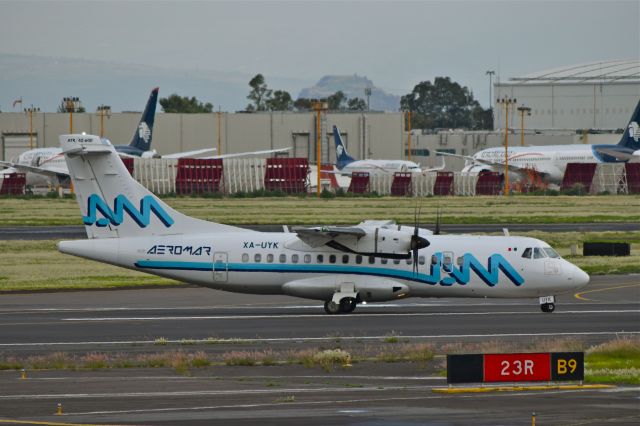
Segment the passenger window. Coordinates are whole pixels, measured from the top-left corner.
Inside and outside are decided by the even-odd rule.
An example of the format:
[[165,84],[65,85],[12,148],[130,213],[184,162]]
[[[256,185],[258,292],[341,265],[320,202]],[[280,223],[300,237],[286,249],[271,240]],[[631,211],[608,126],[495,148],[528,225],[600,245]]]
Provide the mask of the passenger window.
[[438,264],[438,256],[434,255],[432,255],[431,258],[431,264],[434,265]]
[[268,254],[266,259],[267,261],[267,263],[273,263],[274,259],[274,255],[270,253],[271,254]]
[[356,263],[357,264],[361,264],[363,259],[361,255],[356,255],[355,259]]
[[321,264],[322,262],[323,264],[323,256],[324,255],[321,254],[317,255],[317,263]]
[[386,258],[381,258],[381,264],[387,265],[386,264],[388,263],[388,259]]
[[445,256],[443,262],[444,265],[446,266],[450,266],[452,263],[452,257],[450,256]]
[[261,262],[261,255],[260,253],[256,253],[254,256],[254,261],[257,263]]
[[306,254],[304,257],[304,263],[308,264],[309,263],[311,262],[311,256],[310,254]]
[[291,262],[294,263],[298,263],[299,259],[299,256],[297,254],[293,254],[291,257]]
[[528,247],[530,248],[526,248],[523,253],[522,256],[524,258],[530,259],[531,257],[532,252],[532,248]]
[[462,266],[464,262],[464,260],[463,256],[459,256],[458,258],[457,256],[456,263],[458,266]]
[[369,256],[368,259],[368,263],[370,264],[374,264],[375,262],[375,257],[373,256]]
[[537,247],[535,248],[534,249],[534,259],[538,259],[545,258],[546,256],[546,255],[542,249]]
[[426,261],[425,256],[419,256],[418,259],[418,264],[420,265],[424,265]]
[[329,258],[329,263],[336,263],[336,255],[330,255]]
[[249,260],[249,255],[247,253],[243,253],[242,256],[242,261],[243,263],[247,263]]
[[400,259],[393,259],[393,264],[398,265],[400,264]]
[[408,265],[412,265],[413,261],[412,262],[412,258],[408,258],[410,259],[406,259],[406,264]]
[[286,254],[280,254],[279,258],[279,262],[282,263],[286,263]]
[[342,263],[345,264],[349,263],[349,255],[343,255],[342,258]]

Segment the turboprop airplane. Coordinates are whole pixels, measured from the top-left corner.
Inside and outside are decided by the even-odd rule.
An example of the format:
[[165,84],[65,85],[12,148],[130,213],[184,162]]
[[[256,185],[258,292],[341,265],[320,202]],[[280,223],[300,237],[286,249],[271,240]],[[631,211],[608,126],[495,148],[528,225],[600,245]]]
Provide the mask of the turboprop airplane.
[[359,303],[388,301],[409,297],[477,297],[510,298],[539,297],[542,311],[551,312],[555,309],[555,295],[576,290],[586,285],[590,278],[585,272],[562,258],[546,243],[535,238],[500,236],[435,235],[418,227],[399,226],[392,222],[366,221],[355,226],[302,228],[283,233],[257,232],[189,217],[174,210],[132,178],[112,145],[95,135],[60,135],[60,141],[75,189],[88,240],[60,241],[57,248],[64,253],[225,291],[260,294],[282,294],[323,301],[326,313],[332,314],[352,312]]
[[[640,160],[640,102],[639,101],[626,129],[617,145],[602,144],[594,145],[578,144],[520,147],[508,147],[508,172],[516,178],[522,178],[528,170],[534,170],[541,174],[548,182],[559,184],[562,180],[568,163],[616,163]],[[471,156],[447,153],[440,153],[441,155],[458,157],[467,160],[461,172],[476,174],[482,171],[493,171],[504,172],[505,166],[505,149],[501,147],[495,147],[482,150]]]
[[442,165],[435,168],[423,169],[415,162],[404,160],[356,160],[348,153],[344,144],[337,126],[333,126],[334,141],[336,148],[336,163],[337,173],[344,175],[351,176],[353,172],[368,172],[370,176],[377,175],[392,175],[396,172],[422,173],[441,170],[445,168],[444,157],[442,160]]
[[[66,184],[69,180],[67,166],[61,149],[57,147],[41,148],[29,150],[20,154],[16,160],[11,162],[0,161],[0,166],[8,167],[0,172],[3,175],[19,172],[26,173],[26,185],[31,186],[36,186]],[[155,150],[151,149],[152,135],[159,88],[155,87],[151,92],[143,113],[129,145],[116,145],[115,148],[120,156],[127,157],[157,158],[161,156]],[[177,158],[188,157],[213,152],[213,148],[196,150],[166,155],[162,158]]]

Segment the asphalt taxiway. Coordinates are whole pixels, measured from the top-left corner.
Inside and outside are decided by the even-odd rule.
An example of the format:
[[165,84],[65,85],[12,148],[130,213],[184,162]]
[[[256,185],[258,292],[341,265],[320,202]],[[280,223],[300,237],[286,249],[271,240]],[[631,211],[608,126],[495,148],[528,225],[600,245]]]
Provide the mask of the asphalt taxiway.
[[[1,356],[30,357],[55,353],[198,351],[214,352],[274,350],[279,351],[342,347],[353,345],[382,346],[389,336],[399,337],[402,342],[526,342],[569,338],[593,344],[622,336],[640,335],[640,275],[593,277],[591,284],[578,294],[560,295],[554,314],[541,313],[536,300],[456,299],[410,299],[392,303],[361,306],[351,315],[326,316],[320,303],[286,297],[235,294],[194,287],[136,290],[13,294],[0,294],[0,352]],[[252,367],[216,366],[179,373],[171,369],[121,369],[90,371],[30,371],[23,381],[17,371],[0,371],[0,424],[21,421],[108,424],[322,424],[531,424],[531,412],[536,411],[538,424],[637,424],[640,420],[639,387],[618,387],[613,389],[450,395],[433,394],[432,387],[445,385],[440,361],[427,364],[363,362],[328,372],[299,365]],[[192,341],[211,337],[227,339],[228,343],[200,344]],[[57,403],[63,403],[63,416],[54,415]],[[161,336],[165,340],[161,347],[156,343]]]

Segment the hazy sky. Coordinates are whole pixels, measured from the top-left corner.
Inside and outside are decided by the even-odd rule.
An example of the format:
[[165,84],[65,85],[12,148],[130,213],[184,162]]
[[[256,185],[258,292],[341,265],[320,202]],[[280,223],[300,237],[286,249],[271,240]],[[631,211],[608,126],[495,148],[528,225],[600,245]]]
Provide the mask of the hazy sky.
[[488,103],[488,80],[484,71],[494,68],[502,79],[554,67],[602,60],[640,58],[640,1],[342,1],[212,1],[204,2],[176,1],[155,2],[137,1],[0,1],[0,53],[71,57],[167,67],[237,71],[252,75],[261,71],[266,77],[276,76],[315,81],[325,74],[365,74],[378,86],[396,94],[406,94],[420,81],[445,74],[472,89],[483,105]]

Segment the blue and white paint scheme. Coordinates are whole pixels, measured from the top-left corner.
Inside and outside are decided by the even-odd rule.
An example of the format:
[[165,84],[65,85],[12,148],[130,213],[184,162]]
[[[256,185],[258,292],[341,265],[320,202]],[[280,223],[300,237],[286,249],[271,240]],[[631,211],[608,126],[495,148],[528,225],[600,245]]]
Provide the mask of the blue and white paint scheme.
[[505,298],[544,297],[543,311],[553,311],[553,295],[578,290],[588,283],[589,275],[562,258],[545,242],[532,238],[504,236],[434,235],[428,230],[398,225],[390,221],[365,221],[355,226],[302,228],[282,233],[258,232],[188,217],[176,211],[131,178],[114,147],[96,136],[78,135],[62,135],[60,140],[89,239],[59,242],[60,252],[220,290],[259,294],[282,294],[323,301],[327,314],[346,313],[354,310],[358,303],[388,301],[406,297],[494,297]]
[[[640,161],[640,101],[639,101],[617,145],[599,144],[594,145],[582,144],[535,146],[522,147],[518,146],[508,148],[508,163],[509,173],[515,178],[522,177],[525,170],[534,170],[541,174],[550,183],[559,184],[562,180],[568,163],[623,163],[631,161]],[[458,157],[466,160],[462,173],[476,174],[482,171],[491,171],[504,172],[505,166],[505,149],[501,147],[495,147],[482,150],[471,156],[466,156],[448,153],[440,153],[441,155]]]
[[333,132],[336,151],[336,173],[343,175],[351,176],[355,172],[367,172],[370,176],[377,175],[392,175],[396,172],[404,172],[421,174],[426,172],[442,170],[445,166],[444,159],[440,167],[424,169],[418,164],[414,162],[405,160],[385,160],[379,159],[357,160],[352,157],[348,152],[339,130],[337,126],[333,126]]

